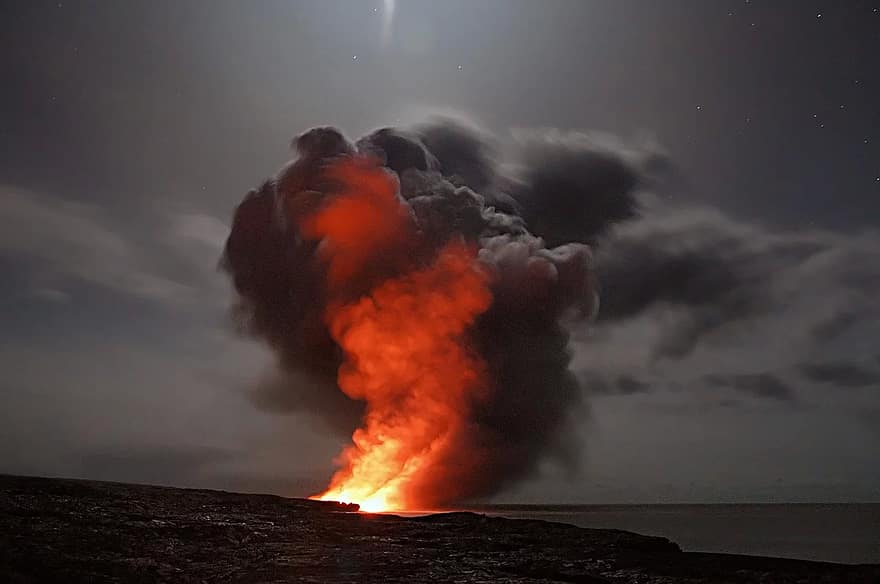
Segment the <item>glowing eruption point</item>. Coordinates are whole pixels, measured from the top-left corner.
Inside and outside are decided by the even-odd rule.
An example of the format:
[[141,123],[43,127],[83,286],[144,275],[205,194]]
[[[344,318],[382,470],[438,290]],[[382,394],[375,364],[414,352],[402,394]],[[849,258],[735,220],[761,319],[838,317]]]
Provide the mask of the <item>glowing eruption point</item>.
[[[332,337],[343,349],[346,358],[338,373],[338,385],[350,398],[366,401],[364,425],[353,433],[352,442],[336,461],[340,465],[327,490],[313,498],[358,503],[364,511],[375,512],[430,507],[439,478],[449,476],[450,455],[465,437],[470,407],[486,393],[484,362],[468,348],[468,331],[476,318],[491,304],[487,275],[476,261],[475,251],[459,241],[449,242],[427,262],[378,282],[356,299],[347,298],[353,278],[362,278],[374,259],[416,233],[408,207],[397,195],[397,183],[389,173],[367,161],[355,159],[335,164],[327,173],[342,189],[301,225],[308,238],[320,239],[325,260],[329,262],[328,279],[332,301],[325,314]],[[451,462],[466,472],[474,470],[480,454],[475,451],[471,459]]]

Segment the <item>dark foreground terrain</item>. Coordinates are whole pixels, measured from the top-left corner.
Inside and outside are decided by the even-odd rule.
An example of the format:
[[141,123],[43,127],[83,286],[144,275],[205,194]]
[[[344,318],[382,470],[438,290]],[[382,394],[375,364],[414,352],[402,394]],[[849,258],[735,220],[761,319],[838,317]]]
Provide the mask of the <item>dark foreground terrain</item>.
[[492,518],[470,513],[453,513],[414,518],[348,512],[340,505],[273,496],[82,481],[0,476],[0,582],[397,582],[558,582],[603,583],[730,582],[800,583],[817,582],[879,583],[880,566],[853,566],[756,557],[682,552],[666,539],[613,530],[597,530],[539,521]]

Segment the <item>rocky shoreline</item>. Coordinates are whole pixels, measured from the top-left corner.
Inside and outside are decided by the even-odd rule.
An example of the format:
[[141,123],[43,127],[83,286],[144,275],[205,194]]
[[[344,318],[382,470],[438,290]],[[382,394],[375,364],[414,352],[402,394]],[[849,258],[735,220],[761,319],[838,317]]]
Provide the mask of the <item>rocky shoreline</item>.
[[551,522],[497,518],[471,513],[446,513],[414,518],[356,513],[351,506],[274,496],[60,479],[0,476],[0,574],[5,582],[175,582],[186,583],[233,582],[544,582],[661,584],[674,582],[711,583],[880,583],[880,565],[857,566],[748,556],[684,552],[670,540],[617,530],[587,529]]

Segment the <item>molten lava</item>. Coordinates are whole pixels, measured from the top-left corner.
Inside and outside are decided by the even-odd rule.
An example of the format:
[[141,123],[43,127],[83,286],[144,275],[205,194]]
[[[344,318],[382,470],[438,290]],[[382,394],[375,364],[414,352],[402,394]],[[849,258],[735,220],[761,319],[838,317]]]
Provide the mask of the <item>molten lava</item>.
[[[331,166],[326,173],[340,187],[325,204],[300,224],[305,237],[321,241],[321,253],[328,264],[327,279],[331,301],[325,316],[331,334],[344,352],[345,360],[338,373],[338,385],[349,397],[366,402],[363,425],[353,433],[352,442],[337,459],[338,468],[327,490],[313,498],[357,503],[368,512],[428,508],[442,496],[431,489],[444,488],[434,479],[450,476],[450,466],[467,473],[479,464],[479,453],[474,452],[470,460],[460,460],[451,455],[468,431],[467,422],[472,405],[487,391],[485,364],[468,346],[470,325],[491,305],[488,276],[477,261],[475,251],[460,241],[450,241],[425,262],[404,261],[402,271],[389,277],[371,264],[388,263],[385,251],[418,236],[410,208],[398,195],[395,177],[366,159],[346,159]],[[352,279],[367,282],[367,288],[352,299]]]

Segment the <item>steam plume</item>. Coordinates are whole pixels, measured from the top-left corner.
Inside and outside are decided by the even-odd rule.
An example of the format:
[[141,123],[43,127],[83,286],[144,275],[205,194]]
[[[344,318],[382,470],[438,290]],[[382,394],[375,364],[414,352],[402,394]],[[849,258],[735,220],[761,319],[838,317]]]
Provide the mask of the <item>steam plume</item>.
[[633,216],[640,171],[634,161],[582,138],[532,135],[514,172],[501,172],[496,153],[481,135],[454,121],[442,120],[407,130],[384,128],[352,143],[334,128],[315,128],[294,140],[297,158],[243,200],[237,209],[222,264],[232,277],[239,299],[236,311],[245,330],[269,343],[278,356],[280,377],[265,386],[258,399],[264,407],[305,409],[323,416],[335,429],[351,432],[356,420],[362,421],[328,493],[340,495],[370,463],[370,450],[394,449],[382,462],[393,467],[371,492],[357,492],[353,498],[367,499],[383,485],[400,483],[394,494],[381,502],[397,507],[428,507],[490,495],[533,472],[540,461],[551,457],[570,468],[576,465],[575,422],[587,415],[582,392],[569,367],[567,321],[591,316],[597,308],[590,243],[616,222]]

